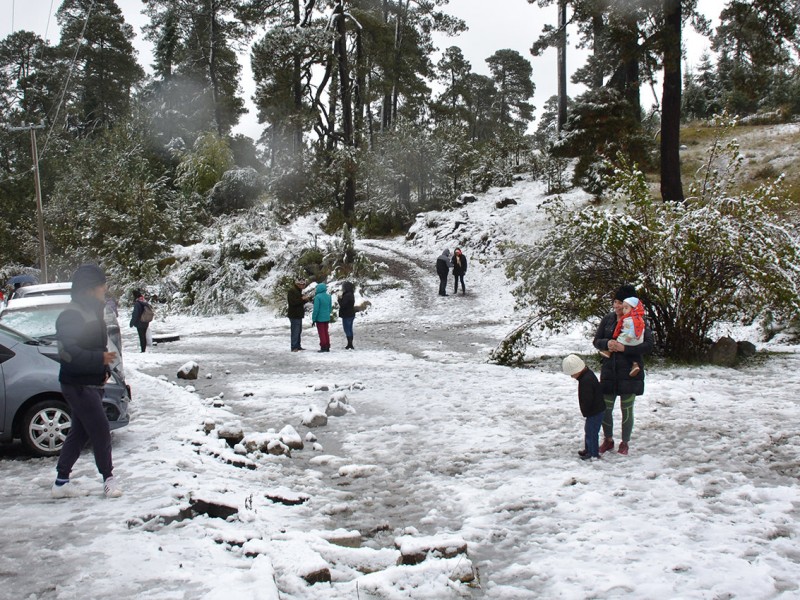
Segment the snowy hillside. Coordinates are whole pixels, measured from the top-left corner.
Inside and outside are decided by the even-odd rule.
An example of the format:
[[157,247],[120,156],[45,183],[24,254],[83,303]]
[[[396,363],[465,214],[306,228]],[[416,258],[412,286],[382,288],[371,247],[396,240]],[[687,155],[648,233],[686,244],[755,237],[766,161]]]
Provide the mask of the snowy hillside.
[[[309,600],[482,598],[504,600],[544,598],[791,598],[800,596],[798,567],[800,446],[799,358],[796,346],[758,345],[772,353],[738,369],[648,366],[646,392],[636,403],[636,421],[628,457],[612,451],[592,463],[577,459],[584,433],[573,380],[560,373],[560,357],[575,351],[596,367],[589,323],[562,336],[537,339],[538,367],[513,370],[487,363],[488,354],[517,321],[497,245],[502,239],[531,242],[543,231],[543,198],[539,185],[523,180],[510,189],[493,190],[453,212],[421,215],[407,239],[357,240],[357,247],[385,270],[385,277],[358,290],[373,306],[355,319],[355,351],[345,351],[340,324],[332,324],[332,352],[316,353],[316,333],[305,324],[302,353],[289,352],[289,323],[268,307],[219,317],[159,316],[153,328],[180,334],[181,339],[138,354],[134,334],[125,336],[125,364],[133,390],[132,423],[114,434],[114,461],[125,495],[107,501],[89,453],[80,458],[74,476],[89,496],[57,501],[49,499],[55,461],[28,458],[16,447],[0,449],[5,486],[0,494],[0,523],[6,542],[0,561],[1,588],[8,597]],[[459,245],[470,258],[465,295],[436,296],[435,256]],[[176,373],[190,360],[200,365],[197,381],[178,380]],[[309,224],[281,235],[299,240],[313,230]],[[309,426],[312,417],[328,413],[326,425]],[[518,203],[496,208],[507,197]]]

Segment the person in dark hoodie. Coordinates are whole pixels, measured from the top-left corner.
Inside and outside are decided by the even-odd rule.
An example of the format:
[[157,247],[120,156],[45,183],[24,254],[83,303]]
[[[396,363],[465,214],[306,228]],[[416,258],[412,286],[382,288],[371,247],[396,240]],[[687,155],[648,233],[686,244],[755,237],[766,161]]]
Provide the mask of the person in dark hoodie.
[[[600,453],[614,449],[613,428],[613,411],[617,395],[619,396],[622,414],[621,441],[618,450],[618,454],[627,455],[634,422],[634,407],[635,397],[644,394],[645,367],[643,356],[649,354],[655,345],[651,329],[645,324],[642,343],[635,346],[627,346],[615,339],[616,324],[624,318],[623,305],[626,298],[638,297],[635,288],[629,285],[623,285],[616,292],[613,299],[613,310],[602,319],[596,331],[593,342],[594,347],[603,353],[600,378],[606,409],[602,425],[605,438],[600,447]],[[634,362],[638,364],[639,370],[632,369]]]
[[56,325],[60,365],[59,379],[62,393],[70,408],[71,424],[57,463],[57,478],[50,493],[55,498],[65,498],[84,494],[69,479],[71,471],[86,443],[91,441],[96,465],[104,481],[104,493],[106,497],[119,497],[122,493],[113,475],[113,469],[110,428],[102,403],[104,385],[110,373],[110,366],[117,358],[116,352],[107,351],[107,330],[104,318],[106,279],[104,272],[96,265],[87,264],[79,267],[72,276],[71,303],[57,318]]
[[291,341],[291,352],[298,352],[303,350],[301,344],[302,324],[305,313],[305,305],[310,299],[302,293],[306,285],[306,280],[297,278],[289,288],[287,294],[287,315],[290,321]]
[[349,281],[345,281],[342,285],[342,293],[339,299],[339,315],[342,320],[343,329],[347,340],[347,344],[345,349],[354,349],[353,342],[354,337],[353,332],[353,325],[356,313],[355,308],[355,304],[354,287],[353,283]]
[[605,405],[600,384],[596,376],[577,355],[571,354],[564,358],[562,362],[562,369],[564,373],[578,381],[578,392],[579,406],[582,414],[585,419],[585,438],[584,449],[578,452],[581,460],[600,459],[598,438],[605,410]]
[[446,292],[450,261],[450,253],[449,249],[444,249],[441,255],[437,258],[436,265],[437,273],[440,279],[439,292],[439,296],[448,296],[447,292]]

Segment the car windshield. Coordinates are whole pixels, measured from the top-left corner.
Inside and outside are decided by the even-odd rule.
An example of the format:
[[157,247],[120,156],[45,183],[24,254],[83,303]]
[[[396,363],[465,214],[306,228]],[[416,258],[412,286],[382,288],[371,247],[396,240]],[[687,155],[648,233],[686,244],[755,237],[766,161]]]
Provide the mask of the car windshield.
[[29,307],[25,310],[6,310],[0,319],[4,325],[34,338],[50,340],[54,340],[56,333],[56,320],[64,309],[65,305],[45,305],[36,307]]
[[[56,329],[56,322],[60,314],[67,308],[68,303],[56,303],[36,305],[30,305],[13,310],[6,309],[0,316],[0,326],[4,325],[33,339],[25,338],[27,342],[39,340],[47,342],[53,342],[57,340]],[[121,340],[117,320],[105,311],[106,322],[113,321],[109,327],[108,350],[117,352],[117,360],[110,365],[112,369],[116,368],[119,372],[123,373],[121,350]]]
[[0,323],[0,331],[1,331],[10,337],[22,343],[28,344],[36,342],[36,340],[20,332],[5,325],[5,320],[4,323]]

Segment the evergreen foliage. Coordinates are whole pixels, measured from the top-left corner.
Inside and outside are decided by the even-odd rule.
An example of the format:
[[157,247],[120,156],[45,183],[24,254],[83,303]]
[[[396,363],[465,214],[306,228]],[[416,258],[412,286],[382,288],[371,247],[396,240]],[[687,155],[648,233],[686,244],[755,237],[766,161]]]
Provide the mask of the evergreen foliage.
[[95,137],[79,141],[71,159],[71,168],[57,181],[51,198],[46,208],[46,221],[49,225],[50,259],[55,271],[69,272],[82,262],[98,261],[119,286],[158,276],[157,263],[167,246],[175,227],[173,194],[165,177],[156,174],[140,130],[132,123],[101,132]]
[[[708,339],[715,326],[732,321],[751,322],[759,317],[786,320],[800,316],[800,241],[797,230],[779,217],[785,201],[778,179],[752,191],[730,194],[726,172],[715,167],[719,157],[719,147],[712,146],[706,171],[685,203],[663,203],[654,200],[642,172],[621,160],[621,167],[614,170],[609,187],[613,208],[591,207],[572,213],[558,200],[548,209],[552,227],[539,244],[521,253],[519,259],[511,263],[508,274],[520,283],[514,291],[520,306],[533,309],[534,320],[546,329],[560,329],[577,320],[596,319],[607,311],[613,290],[624,281],[634,284],[645,307],[659,347],[667,356],[682,360],[703,360]],[[525,333],[510,339],[497,356],[513,357]]]

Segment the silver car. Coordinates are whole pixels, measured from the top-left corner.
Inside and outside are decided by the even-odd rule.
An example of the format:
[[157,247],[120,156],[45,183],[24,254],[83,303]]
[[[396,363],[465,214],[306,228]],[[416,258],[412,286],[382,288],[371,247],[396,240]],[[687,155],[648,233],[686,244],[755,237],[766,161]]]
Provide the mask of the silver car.
[[[71,425],[70,410],[61,392],[58,376],[60,369],[57,346],[54,342],[29,336],[8,327],[0,321],[0,442],[9,442],[18,437],[30,451],[39,456],[53,456],[59,453]],[[114,368],[104,390],[103,405],[112,431],[129,423],[128,409],[130,390],[120,369]]]

